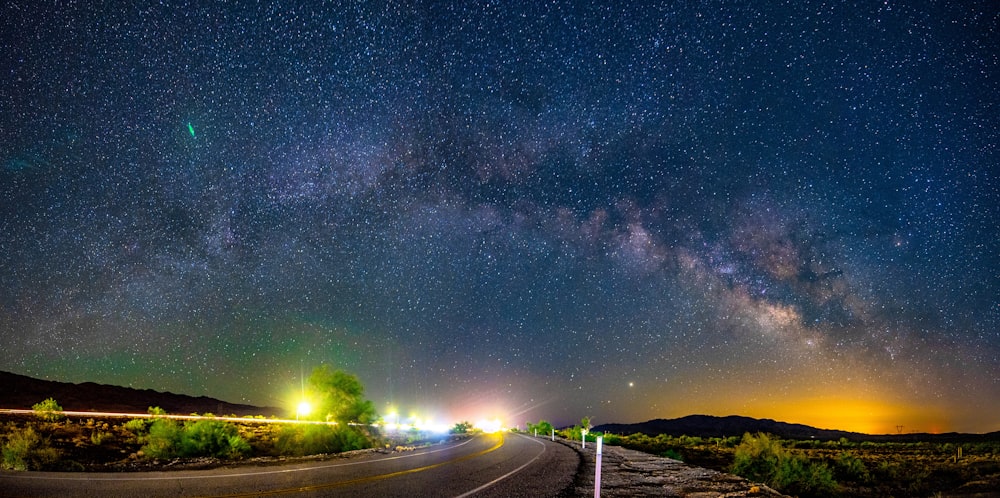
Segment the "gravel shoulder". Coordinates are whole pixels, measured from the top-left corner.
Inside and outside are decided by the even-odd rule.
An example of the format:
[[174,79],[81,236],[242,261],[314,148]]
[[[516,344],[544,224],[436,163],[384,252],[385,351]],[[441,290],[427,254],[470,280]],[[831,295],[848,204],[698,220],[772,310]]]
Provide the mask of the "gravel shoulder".
[[[644,496],[693,498],[750,497],[782,497],[786,496],[762,484],[754,483],[735,475],[686,464],[680,461],[648,454],[615,446],[603,446],[601,497],[640,497]],[[580,454],[582,461],[582,474],[578,472],[574,488],[576,496],[594,496],[594,482],[596,466],[596,444],[588,443],[587,449],[581,449],[580,443],[557,439],[557,441],[574,449]]]

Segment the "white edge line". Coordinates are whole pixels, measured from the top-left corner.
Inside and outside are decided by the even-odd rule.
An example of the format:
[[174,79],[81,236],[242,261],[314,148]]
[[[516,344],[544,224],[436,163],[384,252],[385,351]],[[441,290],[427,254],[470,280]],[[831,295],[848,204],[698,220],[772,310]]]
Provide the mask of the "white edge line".
[[519,434],[517,435],[524,437],[535,443],[540,444],[544,450],[531,460],[519,467],[498,478],[472,490],[457,496],[454,498],[466,498],[474,494],[484,490],[517,473],[540,458],[547,450],[545,444],[532,438]]

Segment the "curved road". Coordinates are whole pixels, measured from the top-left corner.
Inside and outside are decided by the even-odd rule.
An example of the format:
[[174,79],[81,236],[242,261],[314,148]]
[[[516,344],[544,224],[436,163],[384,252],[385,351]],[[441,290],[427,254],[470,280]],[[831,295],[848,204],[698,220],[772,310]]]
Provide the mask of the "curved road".
[[374,454],[356,458],[273,466],[242,466],[236,468],[190,471],[135,473],[0,472],[0,495],[16,497],[217,497],[300,496],[332,497],[345,496],[395,496],[411,498],[429,496],[455,497],[478,496],[557,496],[570,489],[580,461],[579,454],[564,445],[519,434],[508,433],[479,436],[458,442],[435,446],[404,454],[382,455]]

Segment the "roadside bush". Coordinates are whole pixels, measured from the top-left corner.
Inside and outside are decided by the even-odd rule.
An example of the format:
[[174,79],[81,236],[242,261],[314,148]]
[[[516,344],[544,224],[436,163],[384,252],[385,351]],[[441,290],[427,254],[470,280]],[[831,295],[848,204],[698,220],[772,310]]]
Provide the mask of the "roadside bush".
[[582,436],[582,431],[580,426],[576,425],[562,430],[557,432],[562,436],[567,439],[575,441],[580,441]]
[[811,462],[802,455],[793,454],[782,446],[779,441],[766,434],[759,433],[755,436],[747,433],[736,448],[732,472],[753,481],[763,482],[784,492],[806,496],[827,496],[836,492],[836,482],[833,477],[833,473],[826,464]]
[[20,471],[40,469],[49,464],[56,462],[59,457],[59,451],[49,446],[48,441],[43,439],[33,428],[29,427],[22,430],[11,432],[2,446],[2,468],[6,470],[16,470]]
[[146,444],[142,449],[143,453],[149,457],[166,459],[178,457],[187,457],[206,456],[222,458],[238,458],[250,453],[250,444],[239,435],[237,428],[233,424],[211,420],[200,420],[180,426],[173,419],[157,419],[149,427],[149,433],[145,438]]
[[142,448],[142,452],[147,456],[151,458],[161,458],[166,459],[176,457],[181,435],[181,429],[175,421],[170,419],[159,419],[152,422],[148,428],[148,434],[143,438],[146,443]]
[[275,450],[282,455],[300,456],[327,453],[335,453],[371,447],[371,442],[365,434],[355,428],[318,424],[310,424],[305,426],[283,426],[275,439]]
[[249,445],[239,434],[235,426],[229,423],[210,420],[200,420],[195,422],[186,424],[181,434],[181,440],[179,456],[211,456],[223,458],[233,458],[242,456],[249,451]]
[[684,461],[682,455],[676,450],[671,448],[661,453],[662,457],[668,458],[680,461]]
[[62,411],[63,411],[62,407],[57,403],[55,399],[50,397],[32,406],[33,412],[44,420],[51,421],[60,420],[63,416]]

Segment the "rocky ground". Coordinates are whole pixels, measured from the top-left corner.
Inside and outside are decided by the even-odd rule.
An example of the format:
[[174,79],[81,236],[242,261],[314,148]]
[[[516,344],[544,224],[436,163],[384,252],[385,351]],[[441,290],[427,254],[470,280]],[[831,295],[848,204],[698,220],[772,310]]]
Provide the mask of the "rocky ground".
[[[786,496],[762,484],[756,484],[735,475],[689,465],[676,460],[656,456],[615,446],[603,446],[602,457],[601,497],[640,497],[645,496],[699,498],[744,497],[777,497]],[[575,489],[576,496],[594,496],[594,479],[596,467],[596,444],[588,443],[586,449],[580,449],[580,442],[560,441],[571,446],[580,453],[583,460],[584,472],[578,473]]]

